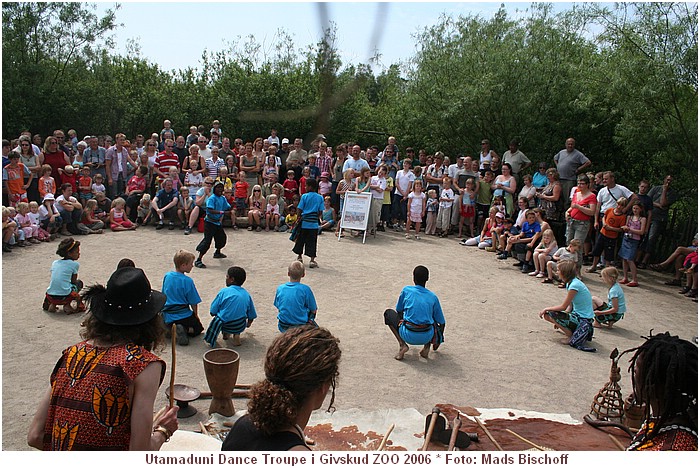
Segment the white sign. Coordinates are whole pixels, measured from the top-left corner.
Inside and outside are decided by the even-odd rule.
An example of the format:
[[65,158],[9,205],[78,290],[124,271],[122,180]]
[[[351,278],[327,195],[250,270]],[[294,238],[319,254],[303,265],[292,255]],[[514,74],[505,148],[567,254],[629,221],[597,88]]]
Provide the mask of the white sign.
[[340,219],[340,229],[338,237],[339,241],[343,229],[347,229],[365,231],[365,237],[368,222],[372,196],[369,192],[356,193],[348,191],[345,195],[343,210]]

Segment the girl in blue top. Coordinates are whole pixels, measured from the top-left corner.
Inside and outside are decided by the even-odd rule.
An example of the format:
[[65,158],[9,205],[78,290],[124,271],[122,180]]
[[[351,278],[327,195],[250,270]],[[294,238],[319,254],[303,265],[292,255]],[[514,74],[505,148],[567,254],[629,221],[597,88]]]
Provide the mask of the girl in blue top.
[[[82,281],[78,280],[78,274],[79,264],[77,261],[80,256],[80,242],[75,240],[71,237],[67,237],[61,241],[56,252],[62,259],[54,261],[51,267],[51,278],[49,286],[47,289],[43,303],[43,310],[54,313],[57,311],[57,306],[62,304],[64,313],[68,315],[86,310],[79,293],[83,285]],[[72,301],[76,301],[76,307],[72,306]]]
[[595,321],[593,326],[599,328],[604,324],[610,329],[614,323],[622,319],[626,311],[626,302],[623,290],[618,282],[619,272],[615,267],[606,267],[601,272],[602,279],[609,288],[607,302],[596,296],[592,297],[593,304],[595,311]]
[[561,305],[544,308],[539,314],[539,317],[553,324],[567,335],[567,343],[571,346],[582,351],[595,352],[595,348],[586,347],[584,342],[592,340],[593,332],[594,311],[590,292],[584,283],[576,277],[576,263],[572,261],[560,261],[557,266],[562,281],[566,284],[567,296]]
[[303,194],[297,206],[301,219],[301,229],[294,246],[292,250],[297,256],[297,260],[303,263],[302,254],[306,254],[310,259],[309,268],[315,268],[319,267],[316,261],[317,252],[317,240],[319,225],[319,218],[324,209],[324,201],[322,196],[317,193],[318,187],[318,181],[315,179],[310,179],[306,181],[306,188],[307,192]]

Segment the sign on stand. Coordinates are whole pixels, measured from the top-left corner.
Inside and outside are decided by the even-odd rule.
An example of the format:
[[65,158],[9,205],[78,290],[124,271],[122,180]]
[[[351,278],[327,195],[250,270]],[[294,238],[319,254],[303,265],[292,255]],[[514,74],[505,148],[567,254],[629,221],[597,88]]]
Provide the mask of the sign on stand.
[[347,229],[359,231],[363,231],[363,244],[365,243],[367,232],[367,227],[372,197],[371,193],[364,192],[362,193],[352,192],[348,191],[345,195],[343,210],[340,220],[340,228],[338,234],[338,240],[340,241],[343,229]]

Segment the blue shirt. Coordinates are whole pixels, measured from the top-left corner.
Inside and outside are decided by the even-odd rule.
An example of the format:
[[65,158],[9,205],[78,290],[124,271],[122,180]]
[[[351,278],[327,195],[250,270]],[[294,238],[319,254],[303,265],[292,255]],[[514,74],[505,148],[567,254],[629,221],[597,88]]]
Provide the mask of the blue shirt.
[[280,321],[290,325],[302,325],[308,323],[311,318],[310,313],[316,312],[317,306],[315,298],[311,289],[308,285],[297,282],[288,282],[277,287],[274,301],[274,305],[279,311],[277,318]]
[[[165,274],[163,281],[162,291],[167,297],[163,313],[165,323],[169,324],[192,315],[189,305],[197,305],[202,301],[195,286],[194,281],[184,273],[176,271],[171,271]],[[180,308],[172,306],[184,306]],[[170,307],[172,311],[166,311]]]
[[366,167],[369,168],[369,165],[367,161],[361,158],[357,160],[351,157],[344,162],[343,167],[343,174],[347,169],[352,168],[355,172],[356,176],[360,174],[361,170]]
[[243,287],[235,285],[230,285],[220,290],[210,306],[210,314],[219,318],[223,322],[231,322],[245,317],[249,320],[254,320],[257,316],[254,304],[251,296]]
[[62,259],[53,261],[51,268],[51,278],[49,286],[47,289],[46,293],[53,296],[66,296],[70,294],[72,290],[72,286],[71,279],[73,274],[77,275],[79,267],[79,263],[76,261],[68,259]]
[[541,225],[537,222],[530,224],[526,221],[523,224],[521,232],[524,233],[524,238],[530,238],[534,237],[537,233],[541,232]]
[[[403,313],[403,319],[413,324],[420,325],[445,324],[445,320],[438,297],[433,292],[422,286],[418,285],[404,287],[401,292],[396,305],[396,310]],[[417,332],[408,330],[403,324],[399,329],[399,334],[404,341],[409,344],[424,344],[429,341],[434,332],[432,327],[423,332]]]
[[594,313],[592,303],[592,297],[588,288],[579,278],[575,277],[572,281],[567,284],[566,291],[573,290],[578,292],[574,297],[572,304],[572,313],[582,318],[589,319],[594,319]]
[[297,207],[298,212],[301,213],[302,221],[301,229],[317,229],[319,226],[318,217],[318,213],[323,211],[325,208],[323,198],[321,195],[315,192],[310,192],[303,194]]
[[533,181],[532,185],[538,188],[546,187],[545,186],[549,184],[548,183],[548,179],[546,175],[547,174],[541,174],[538,170],[533,176]]
[[[223,216],[223,213],[217,213],[220,212],[227,211],[231,209],[230,205],[224,196],[218,196],[214,194],[207,199],[206,204],[206,208],[207,212],[205,220],[213,224],[217,225],[221,225],[221,220]],[[216,213],[212,212],[212,210],[218,212]]]
[[623,314],[626,312],[626,302],[625,298],[624,293],[619,283],[616,282],[608,291],[608,307],[612,307],[612,302],[613,298],[618,298],[618,313]]
[[174,198],[178,198],[178,191],[173,188],[170,192],[169,192],[164,189],[159,190],[156,195],[157,201],[157,205],[159,208],[163,208],[169,204]]

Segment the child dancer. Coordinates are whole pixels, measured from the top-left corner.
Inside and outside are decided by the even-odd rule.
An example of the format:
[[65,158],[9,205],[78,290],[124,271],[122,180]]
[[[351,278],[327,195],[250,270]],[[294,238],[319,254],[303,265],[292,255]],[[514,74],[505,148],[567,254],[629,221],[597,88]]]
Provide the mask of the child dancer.
[[406,239],[410,239],[411,222],[415,224],[415,239],[420,240],[419,232],[420,233],[422,219],[425,215],[426,211],[426,194],[422,192],[423,184],[419,179],[413,182],[413,189],[408,196],[406,228]]
[[317,304],[313,293],[310,287],[301,283],[301,279],[305,276],[305,268],[303,263],[299,261],[293,261],[288,268],[288,275],[290,281],[277,287],[274,303],[279,312],[277,317],[279,331],[283,333],[290,328],[303,325],[309,324],[317,327],[315,319],[317,312]]
[[186,275],[191,272],[194,265],[195,254],[181,249],[175,253],[173,260],[175,270],[165,274],[163,281],[162,292],[166,295],[167,299],[162,309],[163,320],[168,330],[175,322],[178,345],[185,346],[189,344],[189,338],[201,334],[204,328],[198,316],[198,304],[202,301],[192,279]]
[[[433,188],[427,191],[428,197],[426,201],[426,222],[425,235],[436,235],[437,217],[439,202],[437,197],[437,193]],[[414,183],[418,182],[418,178]]]
[[257,316],[253,301],[249,293],[242,287],[246,279],[246,271],[240,267],[234,266],[227,269],[226,278],[226,287],[220,290],[210,306],[210,313],[213,317],[205,335],[204,340],[214,348],[219,332],[223,333],[223,339],[227,340],[233,335],[233,346],[241,346],[240,335],[245,329],[250,327]]
[[622,319],[626,311],[626,302],[623,290],[617,281],[619,273],[615,267],[606,267],[601,272],[601,276],[604,282],[609,288],[607,302],[596,296],[592,296],[595,318],[593,326],[599,328],[604,324],[610,329],[614,323]]
[[547,264],[552,258],[558,247],[553,231],[550,228],[542,233],[542,241],[534,251],[533,256],[535,271],[529,273],[529,276],[534,276],[537,278],[544,278]]
[[561,278],[566,283],[567,295],[562,305],[548,307],[539,312],[539,317],[553,324],[557,328],[561,329],[566,335],[568,344],[573,347],[582,351],[595,352],[595,348],[585,346],[586,341],[590,341],[593,336],[593,327],[594,315],[592,299],[590,292],[584,283],[576,277],[576,263],[569,261],[560,261],[558,267]]
[[[626,223],[622,228],[624,233],[621,247],[618,254],[622,260],[623,266],[623,278],[620,284],[625,284],[629,287],[638,287],[637,276],[637,270],[635,262],[635,258],[641,239],[645,232],[645,228],[647,219],[641,215],[644,210],[642,203],[638,201],[632,207],[632,214],[627,216]],[[631,281],[628,280],[628,270],[631,276]]]
[[125,204],[125,200],[119,196],[112,202],[109,217],[109,223],[112,231],[119,231],[132,230],[136,229],[136,225],[127,218],[124,210]]
[[[79,292],[83,286],[82,281],[78,280],[79,263],[77,261],[80,256],[80,242],[75,240],[71,236],[61,241],[56,252],[62,258],[53,262],[51,269],[51,280],[46,292],[42,308],[46,311],[56,313],[58,304],[63,306],[63,312],[68,315],[86,310]],[[76,301],[76,307],[72,306],[72,301]]]

